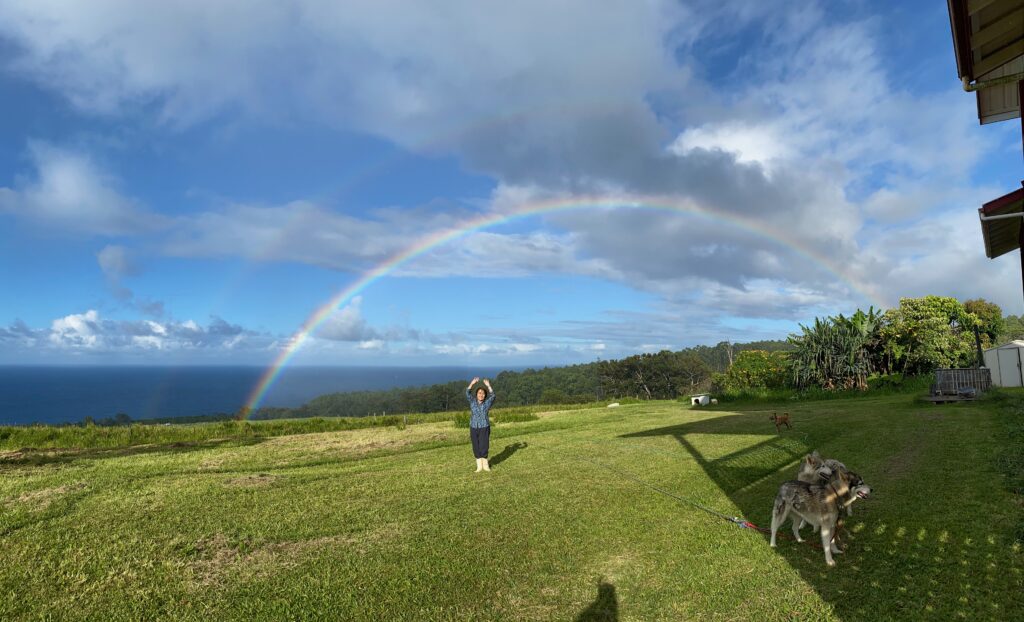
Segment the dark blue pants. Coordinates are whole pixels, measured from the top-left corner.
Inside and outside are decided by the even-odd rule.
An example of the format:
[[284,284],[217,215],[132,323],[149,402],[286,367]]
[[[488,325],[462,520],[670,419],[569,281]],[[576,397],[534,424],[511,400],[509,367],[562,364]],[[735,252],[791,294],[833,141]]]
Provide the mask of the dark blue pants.
[[490,426],[480,428],[470,428],[471,441],[475,458],[488,458],[489,444]]

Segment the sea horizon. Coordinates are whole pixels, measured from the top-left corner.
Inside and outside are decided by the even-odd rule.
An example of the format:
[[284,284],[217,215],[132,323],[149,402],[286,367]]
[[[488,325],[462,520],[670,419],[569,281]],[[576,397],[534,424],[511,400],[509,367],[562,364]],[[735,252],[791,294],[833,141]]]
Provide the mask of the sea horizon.
[[[267,370],[267,366],[206,364],[188,365],[118,364],[0,365],[0,425],[57,424],[82,422],[86,417],[102,419],[124,414],[135,420],[211,415],[236,412],[244,406],[252,391]],[[529,367],[397,366],[293,365],[282,370],[260,405],[267,407],[297,407],[320,395],[339,392],[386,390],[429,385],[470,378],[474,375],[496,375],[502,371],[518,371]]]

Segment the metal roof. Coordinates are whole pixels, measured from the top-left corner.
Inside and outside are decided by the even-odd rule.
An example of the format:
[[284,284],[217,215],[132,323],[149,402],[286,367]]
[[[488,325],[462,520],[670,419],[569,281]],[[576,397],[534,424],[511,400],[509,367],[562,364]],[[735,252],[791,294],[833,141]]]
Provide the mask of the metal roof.
[[[983,124],[1020,117],[1020,95],[1016,76],[1024,71],[1024,0],[947,0],[958,74],[967,90],[976,90],[979,121]],[[992,85],[982,87],[986,82]]]
[[[980,221],[984,240],[986,255],[990,258],[995,258],[1014,250],[1020,248],[1022,222],[1024,218],[1020,217],[989,221]],[[1024,212],[1024,187],[984,204],[979,210],[979,216],[993,216]]]
[[1014,340],[1002,345],[986,349],[985,352],[1007,348],[1024,348],[1024,340]]

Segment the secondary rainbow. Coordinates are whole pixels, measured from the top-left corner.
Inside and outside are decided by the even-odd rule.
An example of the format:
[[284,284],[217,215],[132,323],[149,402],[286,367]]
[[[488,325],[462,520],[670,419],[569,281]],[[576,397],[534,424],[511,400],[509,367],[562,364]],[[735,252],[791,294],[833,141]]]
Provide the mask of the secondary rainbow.
[[386,276],[399,267],[439,246],[474,232],[527,217],[555,212],[594,209],[630,209],[668,211],[697,216],[719,221],[777,243],[813,261],[869,301],[879,307],[886,306],[879,298],[848,277],[826,257],[766,225],[741,216],[713,211],[698,206],[689,201],[670,197],[645,196],[577,197],[558,198],[524,204],[508,211],[486,214],[470,219],[451,229],[425,236],[406,249],[399,252],[370,270],[314,311],[303,323],[262,376],[248,398],[244,411],[247,417],[256,410],[282,371],[314,331],[337,309],[378,280]]

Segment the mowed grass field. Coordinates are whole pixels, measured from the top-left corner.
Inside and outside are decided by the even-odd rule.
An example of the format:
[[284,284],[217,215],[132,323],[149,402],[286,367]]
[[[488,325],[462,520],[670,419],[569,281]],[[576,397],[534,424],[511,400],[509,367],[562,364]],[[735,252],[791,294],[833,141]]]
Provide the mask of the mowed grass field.
[[[996,402],[931,407],[908,395],[792,404],[793,430],[776,433],[766,405],[698,410],[667,402],[553,413],[531,422],[501,424],[492,432],[492,473],[475,474],[467,431],[447,422],[236,441],[93,450],[16,451],[0,453],[0,619],[5,620],[737,620],[1011,620],[1024,618],[1024,552],[1017,538],[1023,509],[997,465],[1009,442],[1006,410]],[[828,569],[820,549],[786,539],[773,551],[764,534],[744,529],[644,485],[635,479],[767,528],[775,491],[811,448],[843,461],[875,488],[874,498],[857,504],[847,524],[847,551]]]

